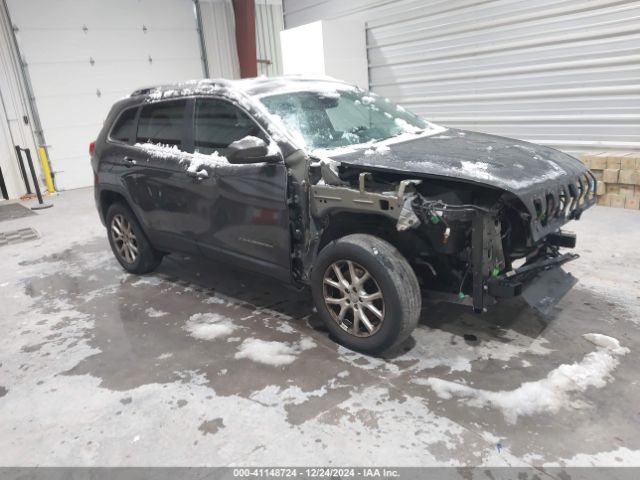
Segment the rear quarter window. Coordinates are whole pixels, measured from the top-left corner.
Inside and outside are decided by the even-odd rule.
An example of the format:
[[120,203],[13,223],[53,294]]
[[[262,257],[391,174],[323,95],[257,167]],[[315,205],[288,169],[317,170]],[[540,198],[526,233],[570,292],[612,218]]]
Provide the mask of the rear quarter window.
[[123,111],[117,119],[111,130],[109,137],[112,140],[128,143],[133,135],[134,131],[135,121],[138,107],[130,108]]

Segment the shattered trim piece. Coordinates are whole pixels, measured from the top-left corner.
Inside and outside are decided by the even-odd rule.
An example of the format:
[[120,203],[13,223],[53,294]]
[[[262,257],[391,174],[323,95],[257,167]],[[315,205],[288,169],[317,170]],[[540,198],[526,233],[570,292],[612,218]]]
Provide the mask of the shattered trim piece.
[[415,227],[420,224],[420,220],[413,210],[413,203],[416,198],[416,195],[411,194],[405,196],[397,223],[396,227],[398,231],[404,231]]

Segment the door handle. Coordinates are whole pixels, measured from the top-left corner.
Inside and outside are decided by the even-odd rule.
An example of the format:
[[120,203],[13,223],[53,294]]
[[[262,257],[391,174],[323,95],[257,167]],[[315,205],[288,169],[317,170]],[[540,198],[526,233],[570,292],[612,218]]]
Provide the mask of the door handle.
[[126,156],[123,160],[126,167],[129,168],[135,165],[136,164],[136,160],[130,157]]

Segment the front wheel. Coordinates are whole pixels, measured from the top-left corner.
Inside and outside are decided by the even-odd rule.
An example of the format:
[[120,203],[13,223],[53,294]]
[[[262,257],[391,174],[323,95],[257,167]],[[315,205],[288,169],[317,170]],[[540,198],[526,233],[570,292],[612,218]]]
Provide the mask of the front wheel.
[[352,234],[339,239],[325,246],[318,256],[311,276],[311,286],[315,305],[326,326],[337,341],[348,348],[368,354],[379,354],[400,344],[409,336],[418,323],[421,307],[421,295],[416,275],[407,261],[395,247],[380,238],[365,234]]

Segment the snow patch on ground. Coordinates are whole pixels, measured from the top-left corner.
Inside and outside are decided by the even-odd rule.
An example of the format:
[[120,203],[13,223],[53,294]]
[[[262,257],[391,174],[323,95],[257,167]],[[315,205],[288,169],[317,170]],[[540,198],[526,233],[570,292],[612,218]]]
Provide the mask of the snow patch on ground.
[[274,341],[267,341],[253,338],[245,339],[239,347],[239,351],[235,355],[235,359],[240,359],[245,358],[253,361],[270,365],[277,366],[293,363],[297,357],[296,354],[298,353],[294,347],[286,343]]
[[543,337],[539,337],[532,341],[525,335],[512,331],[508,331],[505,335],[506,342],[498,340],[484,340],[481,344],[470,348],[478,359],[486,360],[490,359],[506,361],[525,353],[541,356],[549,355],[553,350],[545,346],[549,341]]
[[400,373],[400,368],[396,365],[381,358],[373,357],[361,354],[357,352],[348,349],[339,345],[338,348],[338,354],[337,358],[342,361],[353,367],[364,370],[374,370],[379,371],[386,370],[387,372],[395,374]]
[[224,304],[228,301],[224,299],[217,295],[213,295],[211,296],[210,296],[204,300],[203,299],[203,303],[208,304]]
[[145,312],[149,317],[154,318],[162,317],[168,315],[168,313],[163,311],[157,310],[151,307],[145,310]]
[[277,385],[268,385],[263,389],[252,394],[249,398],[264,405],[272,406],[286,404],[298,405],[306,402],[315,397],[321,397],[327,394],[327,388],[324,384],[320,389],[306,392],[297,386],[291,386],[284,388]]
[[[411,351],[397,357],[392,361],[360,354],[339,346],[339,359],[354,367],[365,370],[375,370],[379,371],[384,370],[389,373],[396,375],[407,371],[413,375],[419,375],[422,371],[443,366],[449,368],[449,372],[455,372],[460,371],[471,372],[471,360],[460,355],[451,356],[447,356],[446,353],[434,351],[425,352],[422,348],[416,347]],[[415,384],[420,385],[425,385],[423,378],[417,377],[412,377],[410,381]],[[416,329],[413,335],[420,335],[422,329]],[[415,362],[409,366],[398,366],[407,362]],[[416,338],[416,343],[420,342],[420,338]],[[432,345],[427,342],[422,345]]]
[[137,280],[131,284],[131,286],[136,287],[145,285],[154,286],[158,286],[162,284],[163,280],[158,277],[151,276],[147,277],[142,277]]
[[303,337],[297,345],[289,343],[276,341],[267,341],[255,338],[247,338],[238,346],[238,351],[235,355],[235,359],[248,359],[257,362],[275,366],[279,366],[293,363],[302,351],[314,348],[318,345],[309,337]]
[[[410,368],[412,372],[419,373],[425,370],[431,369],[443,366],[449,368],[449,373],[458,372],[471,372],[471,361],[467,358],[458,355],[453,357],[436,357],[419,359],[417,363]],[[421,384],[419,377],[411,380],[414,383]]]
[[317,345],[313,339],[309,337],[304,337],[299,341],[299,346],[301,350],[309,350],[314,348],[318,346]]
[[[315,436],[320,432],[332,431],[339,432],[340,441],[328,442],[323,448],[329,458],[344,450],[344,445],[359,445],[352,454],[357,456],[371,444],[374,448],[374,455],[381,456],[385,445],[394,450],[395,459],[392,463],[397,466],[403,465],[429,464],[422,459],[417,461],[416,452],[433,456],[433,447],[437,445],[444,450],[452,451],[452,460],[438,463],[442,465],[456,466],[461,463],[459,459],[453,460],[455,451],[476,436],[457,423],[445,417],[438,416],[428,409],[420,398],[410,397],[400,400],[392,397],[390,389],[383,387],[367,387],[361,390],[352,392],[349,398],[327,411],[300,426],[301,435]],[[514,458],[506,452],[502,458],[489,456],[496,447],[483,445],[478,450],[483,453],[476,459],[477,464],[489,462],[493,465],[506,465]],[[391,433],[396,440],[387,446],[378,434],[382,431]],[[348,465],[358,461],[353,457],[348,460],[342,460],[340,464]],[[413,453],[412,459],[402,455],[403,450]]]
[[275,328],[276,330],[282,333],[288,334],[292,334],[296,333],[296,330],[287,322],[279,322],[277,326]]
[[444,367],[449,369],[449,373],[458,372],[471,372],[473,363],[477,361],[492,360],[507,362],[524,354],[533,355],[548,355],[553,351],[544,345],[549,342],[540,336],[534,340],[527,336],[511,330],[502,333],[500,338],[482,338],[478,345],[469,345],[459,342],[456,347],[452,347],[452,334],[443,330],[420,326],[412,333],[417,343],[411,350],[389,361],[368,357],[346,350],[340,350],[340,358],[355,367],[366,370],[383,369],[392,374],[401,374],[405,372],[411,374],[410,382],[416,385],[428,385],[426,381],[431,370]]
[[237,326],[233,324],[230,319],[221,315],[213,313],[199,313],[191,316],[183,328],[193,337],[202,340],[213,340],[220,337],[229,335],[236,330]]
[[[566,459],[562,459],[556,462],[546,462],[541,464],[542,467],[590,467],[594,466],[601,467],[638,467],[640,464],[640,450],[631,450],[625,447],[620,447],[615,450],[590,454],[581,453],[577,454],[571,458]],[[528,462],[530,460],[526,457],[523,459]]]
[[428,378],[425,383],[431,387],[441,399],[460,398],[468,407],[483,408],[489,406],[500,409],[509,423],[516,423],[519,416],[527,416],[544,413],[555,413],[574,404],[569,394],[576,392],[584,392],[588,387],[603,388],[612,378],[611,374],[619,364],[618,356],[624,355],[629,352],[629,348],[621,347],[617,339],[599,334],[584,334],[585,338],[597,346],[597,350],[588,354],[579,362],[571,364],[564,364],[551,371],[545,378],[537,381],[526,382],[516,389],[509,391],[492,391],[474,388],[454,382],[448,381],[433,377]]
[[618,340],[612,337],[606,335],[594,333],[590,333],[588,334],[584,334],[583,337],[595,345],[611,351],[612,352],[619,355],[624,355],[631,351],[627,348],[621,346]]

